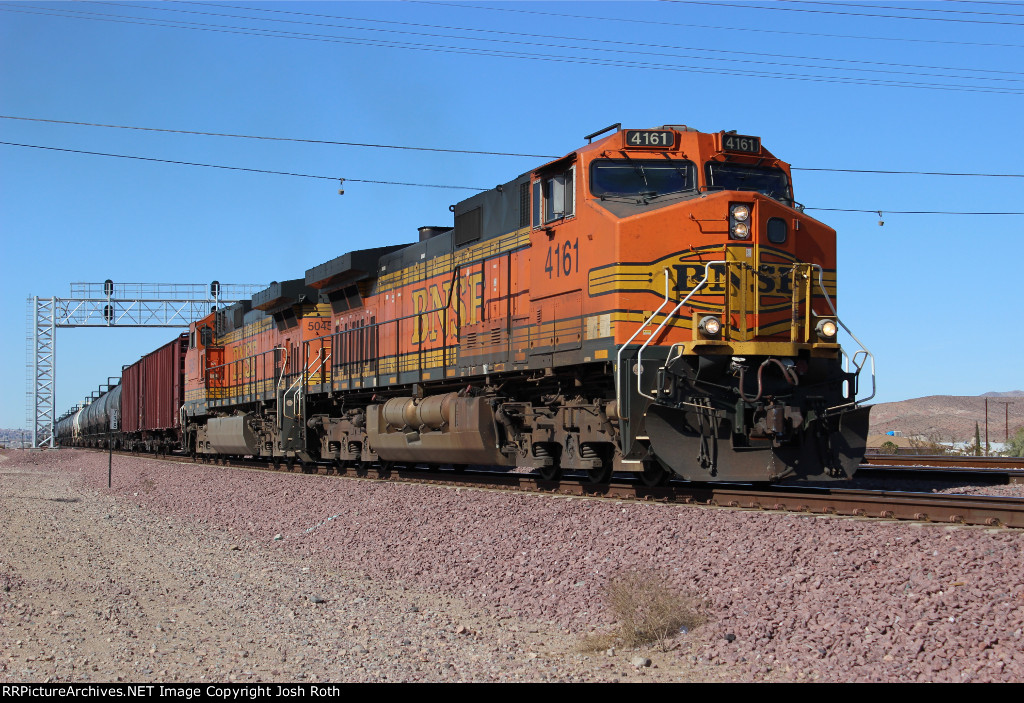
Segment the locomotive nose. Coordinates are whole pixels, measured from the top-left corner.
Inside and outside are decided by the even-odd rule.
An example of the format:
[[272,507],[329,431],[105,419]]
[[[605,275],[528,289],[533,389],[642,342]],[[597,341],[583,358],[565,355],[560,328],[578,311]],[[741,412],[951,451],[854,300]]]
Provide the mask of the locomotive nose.
[[[870,406],[848,409],[818,420],[805,428],[789,427],[784,440],[773,438],[743,446],[735,445],[733,419],[726,413],[709,408],[675,408],[654,403],[647,411],[645,426],[654,454],[678,476],[691,481],[710,481],[726,477],[730,480],[756,482],[775,481],[786,478],[817,479],[852,478],[865,455]],[[792,407],[790,417],[801,415],[799,409]]]

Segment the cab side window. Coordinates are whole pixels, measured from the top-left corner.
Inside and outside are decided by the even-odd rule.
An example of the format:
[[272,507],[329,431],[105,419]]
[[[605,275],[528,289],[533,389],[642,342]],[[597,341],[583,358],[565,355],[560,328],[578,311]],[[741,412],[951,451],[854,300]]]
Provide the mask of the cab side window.
[[575,165],[566,170],[555,174],[546,174],[534,182],[533,193],[533,226],[537,227],[575,215]]

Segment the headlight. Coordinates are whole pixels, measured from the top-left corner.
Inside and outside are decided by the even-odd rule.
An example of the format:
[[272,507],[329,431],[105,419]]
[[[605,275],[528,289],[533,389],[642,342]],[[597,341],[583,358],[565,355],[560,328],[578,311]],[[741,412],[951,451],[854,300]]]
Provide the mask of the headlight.
[[722,324],[720,320],[713,316],[705,316],[699,321],[698,326],[699,331],[704,335],[708,337],[718,337],[722,329]]
[[816,333],[819,338],[826,341],[834,340],[838,331],[838,327],[835,321],[830,319],[823,319],[816,325]]
[[748,203],[731,203],[729,206],[729,217],[730,237],[733,239],[739,239],[744,240],[750,238],[751,232],[752,208],[752,204]]

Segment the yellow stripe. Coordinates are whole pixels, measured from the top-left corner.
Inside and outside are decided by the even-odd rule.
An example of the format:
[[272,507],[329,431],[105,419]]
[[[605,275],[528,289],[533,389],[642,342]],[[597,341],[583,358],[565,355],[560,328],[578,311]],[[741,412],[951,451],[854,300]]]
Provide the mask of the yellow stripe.
[[529,244],[531,227],[525,227],[518,230],[445,255],[391,272],[386,272],[378,278],[374,293],[378,294],[440,275],[451,273],[456,267],[512,251]]

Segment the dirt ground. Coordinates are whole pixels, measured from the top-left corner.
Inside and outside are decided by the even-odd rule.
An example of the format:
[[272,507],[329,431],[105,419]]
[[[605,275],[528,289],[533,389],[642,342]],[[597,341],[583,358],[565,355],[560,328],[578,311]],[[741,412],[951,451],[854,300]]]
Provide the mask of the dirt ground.
[[[150,512],[133,503],[131,494],[120,496],[83,479],[70,458],[62,470],[39,465],[37,452],[0,452],[0,666],[0,682],[70,682],[455,681],[682,681],[730,679],[726,668],[696,662],[679,642],[672,651],[579,653],[579,637],[547,623],[491,615],[456,597],[424,592],[395,581],[383,583],[357,573],[334,571],[208,525]],[[652,658],[652,667],[636,666],[630,661],[639,655]]]

